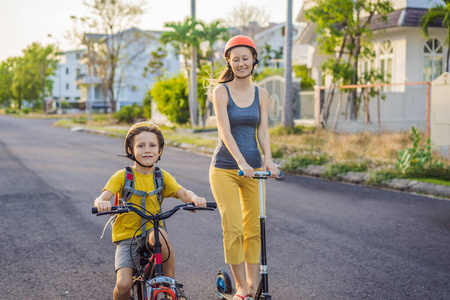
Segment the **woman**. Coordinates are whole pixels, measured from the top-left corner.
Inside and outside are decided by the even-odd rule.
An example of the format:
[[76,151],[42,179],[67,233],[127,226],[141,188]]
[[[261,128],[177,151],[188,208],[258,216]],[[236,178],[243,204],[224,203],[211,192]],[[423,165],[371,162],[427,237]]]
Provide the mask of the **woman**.
[[[220,76],[218,82],[223,83],[214,89],[212,99],[216,116],[219,135],[219,142],[213,157],[210,172],[210,178],[211,188],[221,214],[222,221],[225,261],[230,265],[236,284],[236,293],[232,300],[252,300],[256,292],[260,253],[259,198],[258,181],[252,179],[255,170],[271,171],[271,177],[278,177],[279,171],[271,157],[270,143],[268,127],[268,107],[269,97],[268,92],[252,83],[251,76],[255,67],[258,62],[256,44],[247,36],[235,36],[228,41],[225,47],[224,56],[227,63],[227,68]],[[243,176],[239,177],[236,173],[239,169],[243,171]],[[258,148],[258,143],[264,154],[264,161]]]

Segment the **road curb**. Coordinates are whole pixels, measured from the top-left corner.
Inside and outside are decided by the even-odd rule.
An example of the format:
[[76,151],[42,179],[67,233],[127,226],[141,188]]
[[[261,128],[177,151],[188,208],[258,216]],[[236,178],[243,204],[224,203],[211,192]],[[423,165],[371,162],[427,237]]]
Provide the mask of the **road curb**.
[[[367,183],[370,178],[370,174],[362,172],[350,172],[346,174],[340,175],[335,178],[330,180],[346,182],[375,187],[386,188],[405,192],[422,194],[450,199],[450,186],[440,185],[414,180],[404,179],[394,179],[390,181],[384,182],[379,185],[371,185]],[[319,166],[311,165],[300,170],[302,174],[310,176],[323,178],[323,175],[325,171],[325,166],[317,165]]]

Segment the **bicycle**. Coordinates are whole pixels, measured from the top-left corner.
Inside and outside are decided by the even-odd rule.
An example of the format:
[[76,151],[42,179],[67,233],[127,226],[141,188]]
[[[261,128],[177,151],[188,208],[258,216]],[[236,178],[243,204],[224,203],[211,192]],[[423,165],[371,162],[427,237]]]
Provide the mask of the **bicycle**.
[[[136,273],[133,277],[133,285],[131,291],[131,299],[136,300],[178,300],[180,296],[187,299],[183,292],[180,292],[183,287],[172,278],[164,276],[163,272],[161,250],[162,245],[159,239],[159,234],[161,225],[160,222],[173,216],[177,211],[182,210],[192,211],[203,210],[213,211],[217,206],[215,202],[207,202],[207,207],[195,207],[193,203],[189,203],[178,205],[164,213],[147,215],[141,211],[141,207],[130,202],[126,202],[119,206],[112,206],[111,211],[99,213],[96,207],[92,207],[92,213],[98,216],[103,215],[118,214],[132,212],[136,213],[142,218],[153,224],[154,228],[154,237],[155,241],[153,249],[148,249],[146,241],[140,243],[138,252],[140,256],[139,267],[135,266]],[[135,234],[132,239],[136,239]],[[130,256],[131,254],[131,245],[130,247]],[[136,232],[140,232],[139,228]]]
[[[261,248],[261,263],[260,270],[261,278],[254,300],[271,300],[272,298],[269,293],[267,260],[266,245],[265,223],[266,219],[266,214],[264,194],[264,180],[269,178],[271,174],[269,171],[255,171],[253,179],[258,179],[259,183],[260,216]],[[216,286],[217,293],[220,299],[224,299],[228,300],[233,298],[233,289],[230,277],[226,271],[220,267],[217,275]],[[239,170],[238,175],[243,177],[243,171]],[[282,178],[282,174],[280,170],[279,178]]]

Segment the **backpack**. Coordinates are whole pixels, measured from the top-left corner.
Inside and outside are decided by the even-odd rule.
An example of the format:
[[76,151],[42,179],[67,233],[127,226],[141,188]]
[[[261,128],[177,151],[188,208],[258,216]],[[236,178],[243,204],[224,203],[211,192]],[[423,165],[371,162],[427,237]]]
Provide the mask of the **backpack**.
[[[162,213],[162,209],[161,207],[163,199],[162,193],[164,185],[164,181],[163,174],[160,168],[156,166],[154,167],[153,178],[154,182],[155,190],[149,192],[137,190],[134,189],[134,173],[132,167],[125,167],[125,175],[124,186],[120,195],[119,193],[115,195],[114,206],[117,206],[121,204],[121,202],[127,202],[133,193],[134,194],[141,197],[141,204],[142,210],[145,214],[145,198],[148,196],[152,196],[156,194],[160,208],[160,213]],[[111,223],[112,227],[114,223],[117,215],[113,215],[108,221],[105,226],[102,234],[101,239],[103,239],[104,234],[107,224]],[[146,220],[142,219],[142,226],[143,238],[146,234]],[[166,228],[165,222],[163,220],[163,227]]]

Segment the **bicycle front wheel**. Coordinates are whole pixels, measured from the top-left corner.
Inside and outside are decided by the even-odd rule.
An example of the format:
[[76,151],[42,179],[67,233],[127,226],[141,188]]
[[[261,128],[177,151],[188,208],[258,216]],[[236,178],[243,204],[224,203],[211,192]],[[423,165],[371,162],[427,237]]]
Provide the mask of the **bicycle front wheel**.
[[137,280],[133,285],[130,294],[130,300],[144,300],[144,295],[143,286],[145,285],[141,284],[144,282]]

